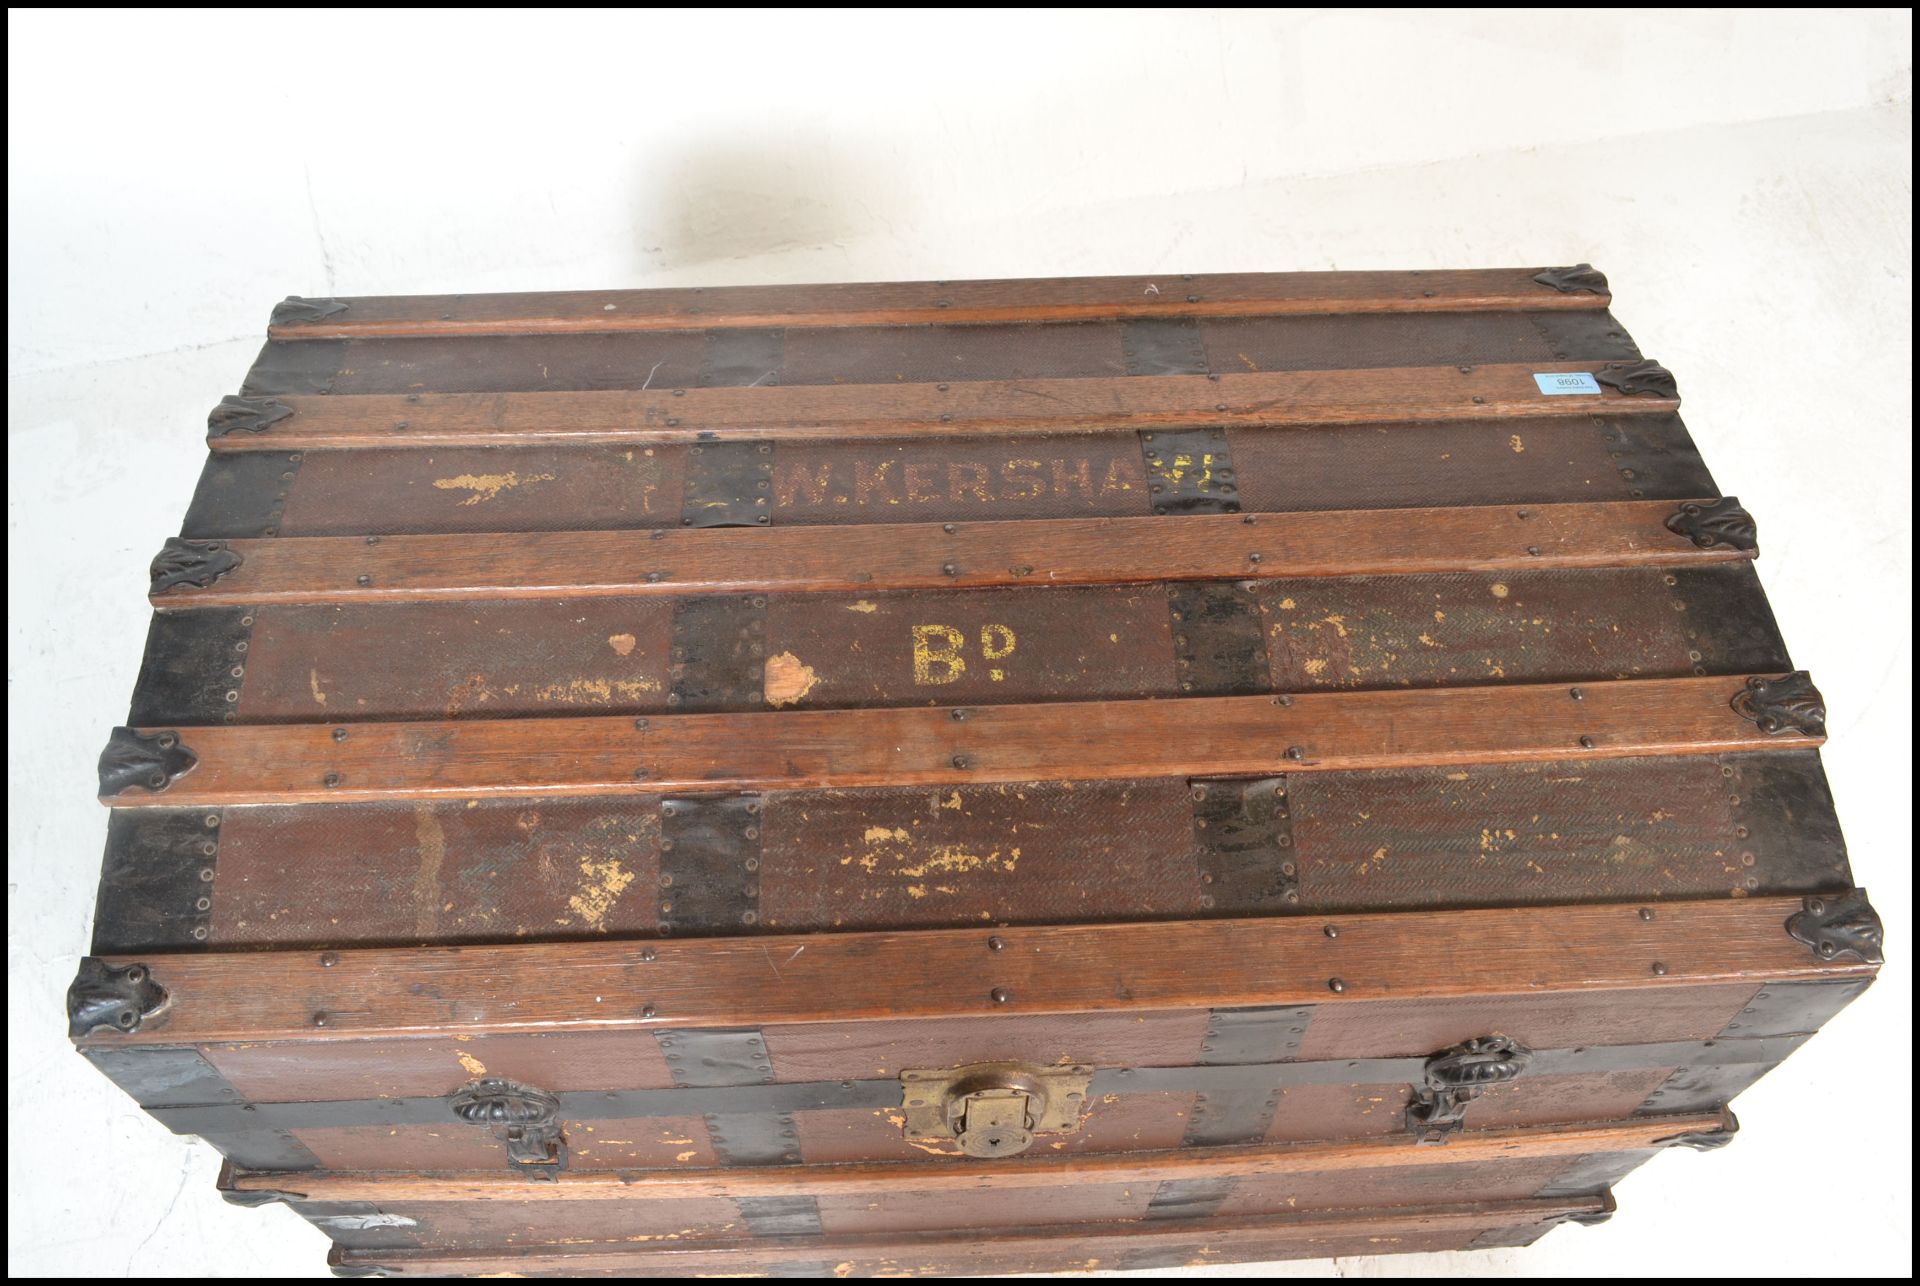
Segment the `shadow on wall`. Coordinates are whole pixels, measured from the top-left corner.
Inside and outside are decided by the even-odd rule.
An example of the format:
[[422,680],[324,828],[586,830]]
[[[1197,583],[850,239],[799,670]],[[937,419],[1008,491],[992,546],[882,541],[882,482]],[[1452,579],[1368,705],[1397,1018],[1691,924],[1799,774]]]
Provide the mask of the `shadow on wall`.
[[688,149],[680,158],[645,165],[636,176],[633,200],[636,267],[641,276],[719,261],[748,260],[896,235],[896,228],[911,228],[909,196],[883,162],[821,139],[789,137],[782,139],[733,139]]

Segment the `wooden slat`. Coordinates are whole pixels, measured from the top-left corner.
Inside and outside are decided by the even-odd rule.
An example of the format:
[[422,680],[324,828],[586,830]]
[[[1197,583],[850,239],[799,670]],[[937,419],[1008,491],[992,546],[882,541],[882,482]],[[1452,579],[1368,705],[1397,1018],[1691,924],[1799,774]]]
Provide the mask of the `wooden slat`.
[[345,298],[346,310],[318,321],[276,324],[269,332],[277,339],[564,333],[729,328],[1082,321],[1144,317],[1187,317],[1441,311],[1604,309],[1611,296],[1586,292],[1565,293],[1533,280],[1539,268],[1480,270],[1266,273],[826,284],[607,291]]
[[143,964],[169,996],[166,1006],[131,1034],[105,1027],[77,1040],[82,1047],[174,1046],[196,1042],[337,1040],[376,1036],[616,1030],[962,1016],[1347,1003],[1367,999],[1526,995],[1872,976],[1876,966],[1820,959],[1782,927],[1802,898],[1754,898],[1660,903],[1648,919],[1635,904],[1002,928],[993,930],[946,930],[299,952],[262,951],[107,958],[112,965]]
[[1554,360],[1541,363],[1144,377],[956,381],[945,383],[822,385],[546,392],[288,395],[272,399],[295,412],[261,433],[230,433],[207,441],[213,450],[405,447],[600,442],[651,444],[737,438],[760,440],[888,438],[935,432],[944,437],[1102,431],[1203,424],[1297,427],[1360,423],[1399,424],[1496,418],[1670,413],[1680,399],[1644,394],[1626,396],[1607,386],[1598,395],[1543,396],[1533,374],[1605,370],[1608,363]]
[[972,784],[994,782],[1249,775],[1799,749],[1825,741],[1789,729],[1769,735],[1729,706],[1746,678],[1712,676],[1586,683],[1574,689],[1560,684],[970,707],[812,710],[632,718],[616,716],[313,725],[206,726],[178,734],[198,763],[158,793],[135,785],[103,801],[118,807],[170,807],[413,799]]
[[1465,1131],[1437,1149],[1404,1135],[1346,1141],[1062,1155],[1028,1155],[996,1161],[936,1161],[680,1170],[564,1171],[550,1183],[529,1185],[522,1175],[504,1171],[420,1172],[323,1171],[303,1172],[230,1171],[222,1177],[222,1191],[291,1193],[316,1202],[366,1201],[389,1205],[423,1201],[640,1201],[683,1198],[747,1198],[759,1196],[884,1196],[895,1192],[1059,1187],[1079,1183],[1152,1183],[1165,1180],[1218,1179],[1578,1156],[1653,1148],[1678,1134],[1730,1132],[1730,1114],[1722,1111],[1639,1118],[1613,1123]]
[[1608,503],[949,523],[517,533],[508,539],[466,534],[235,540],[240,565],[205,587],[178,585],[152,597],[157,607],[466,599],[921,589],[1618,567],[1742,560],[1754,555],[1725,544],[1703,548],[1665,527],[1683,501],[1628,501]]
[[661,1277],[827,1275],[839,1278],[969,1276],[1123,1268],[1145,1254],[1179,1262],[1216,1263],[1467,1248],[1485,1233],[1504,1234],[1498,1244],[1515,1245],[1565,1219],[1608,1216],[1615,1208],[1610,1192],[1592,1195],[1376,1210],[1233,1217],[1132,1220],[1010,1229],[769,1237],[723,1240],[656,1238],[641,1245],[518,1244],[501,1248],[335,1249],[328,1259],[337,1275],[459,1276],[586,1275]]

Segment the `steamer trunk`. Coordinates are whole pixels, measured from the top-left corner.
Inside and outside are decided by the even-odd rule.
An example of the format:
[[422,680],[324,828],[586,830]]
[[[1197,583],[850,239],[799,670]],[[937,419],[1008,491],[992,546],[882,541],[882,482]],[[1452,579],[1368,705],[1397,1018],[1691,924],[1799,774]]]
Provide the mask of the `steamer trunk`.
[[100,760],[108,836],[93,944],[69,999],[78,1050],[170,1128],[219,1147],[235,1204],[288,1203],[332,1239],[340,1273],[865,1276],[1056,1271],[1523,1245],[1561,1223],[1605,1220],[1613,1182],[1668,1147],[1720,1148],[1738,1128],[1726,1105],[1870,984],[1881,928],[1852,874],[1821,765],[1822,699],[1792,662],[1754,572],[1755,520],[1709,476],[1678,415],[1677,385],[1612,319],[1603,276],[1578,269],[937,283],[283,302],[242,389],[212,412],[201,485],[152,569],[155,615],[129,717]]

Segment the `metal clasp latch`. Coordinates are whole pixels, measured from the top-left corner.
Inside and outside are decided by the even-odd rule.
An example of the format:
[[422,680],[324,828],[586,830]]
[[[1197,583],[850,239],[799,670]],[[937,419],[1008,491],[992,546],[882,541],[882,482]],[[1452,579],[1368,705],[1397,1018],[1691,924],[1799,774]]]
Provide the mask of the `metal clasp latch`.
[[456,1091],[451,1100],[452,1111],[459,1119],[488,1129],[505,1144],[509,1163],[528,1178],[551,1182],[567,1164],[565,1142],[559,1117],[559,1099],[543,1090],[498,1078],[484,1078]]
[[966,1155],[984,1158],[1013,1156],[1029,1148],[1038,1134],[1067,1133],[1077,1130],[1093,1071],[1090,1066],[1045,1066],[1009,1063],[978,1063],[947,1070],[902,1071],[901,1075],[906,1116],[905,1131],[909,1138],[953,1138]]
[[983,1089],[962,1096],[949,1104],[948,1113],[954,1135],[967,1155],[986,1158],[1015,1155],[1029,1147],[1033,1140],[1033,1099],[1026,1091],[1018,1089]]

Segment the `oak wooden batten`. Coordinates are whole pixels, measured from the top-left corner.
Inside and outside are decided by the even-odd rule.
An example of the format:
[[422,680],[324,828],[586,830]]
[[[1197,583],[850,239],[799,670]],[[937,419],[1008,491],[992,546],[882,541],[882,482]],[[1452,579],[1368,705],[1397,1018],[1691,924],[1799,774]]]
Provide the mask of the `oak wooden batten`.
[[1560,362],[1544,364],[1176,376],[955,382],[939,384],[796,386],[463,394],[394,394],[277,395],[254,400],[257,413],[277,416],[259,434],[238,434],[216,427],[207,440],[212,450],[475,446],[564,442],[661,443],[739,440],[870,439],[934,433],[957,438],[1223,424],[1300,428],[1365,423],[1411,424],[1526,417],[1667,414],[1679,407],[1678,393],[1645,389],[1629,394],[1608,385],[1585,397],[1542,399],[1535,374],[1588,372],[1604,376],[1631,363]]
[[[1604,277],[1583,264],[1577,269],[1546,269],[1222,274],[914,282],[328,299],[290,299],[275,309],[269,333],[277,339],[604,332],[686,328],[896,325],[1080,320],[1143,317],[1262,316],[1297,314],[1502,310],[1604,310],[1610,299]],[[1540,279],[1556,271],[1576,286],[1558,287]]]
[[1470,1164],[1483,1161],[1583,1156],[1664,1147],[1677,1138],[1708,1138],[1738,1130],[1731,1112],[1673,1114],[1607,1124],[1510,1128],[1463,1133],[1444,1148],[1429,1147],[1407,1136],[1346,1141],[1070,1155],[1028,1155],[956,1167],[941,1159],[922,1162],[818,1165],[744,1172],[737,1170],[568,1171],[537,1185],[514,1173],[274,1172],[227,1168],[221,1179],[222,1192],[271,1194],[314,1201],[634,1201],[791,1195],[884,1197],[889,1192],[1057,1187],[1069,1183],[1155,1183],[1168,1178],[1191,1180]]
[[[1752,558],[1751,541],[1699,541],[1675,529],[1684,505],[1669,500],[1610,503],[1333,512],[828,527],[664,529],[616,532],[530,532],[507,544],[459,536],[324,537],[173,543],[157,562],[152,600],[159,607],[467,598],[903,589],[1363,575],[1690,564]],[[1738,501],[1684,501],[1694,508]]]
[[1615,1208],[1609,1192],[1594,1195],[1456,1204],[1379,1213],[1309,1212],[1274,1216],[1074,1225],[997,1230],[989,1237],[925,1233],[859,1236],[791,1236],[707,1242],[656,1242],[654,1248],[529,1246],[499,1250],[335,1251],[329,1262],[340,1275],[635,1275],[640,1276],[769,1275],[801,1258],[839,1277],[941,1276],[1048,1271],[1065,1262],[1081,1270],[1102,1267],[1111,1255],[1122,1265],[1229,1262],[1524,1244],[1560,1222],[1603,1222]]
[[213,726],[190,731],[122,729],[102,760],[102,800],[116,807],[350,802],[368,799],[638,793],[1036,781],[1064,763],[1082,780],[1183,776],[1202,777],[1793,749],[1822,744],[1823,724],[1763,725],[1735,704],[1767,678],[1710,677],[1546,685],[933,709],[789,710],[747,714],[441,721],[388,724]]
[[152,962],[109,957],[108,969],[138,968],[164,991],[152,1018],[131,1031],[104,1025],[80,1037],[82,1045],[167,1044],[229,1040],[330,1041],[376,1035],[706,1027],[886,1018],[1272,1006],[1393,998],[1671,988],[1717,982],[1769,982],[1871,976],[1876,967],[1848,953],[1824,959],[1781,927],[1803,908],[1798,898],[1749,898],[1640,906],[1616,905],[1021,928],[998,931],[945,930],[608,943],[602,942],[325,952],[207,953]]

